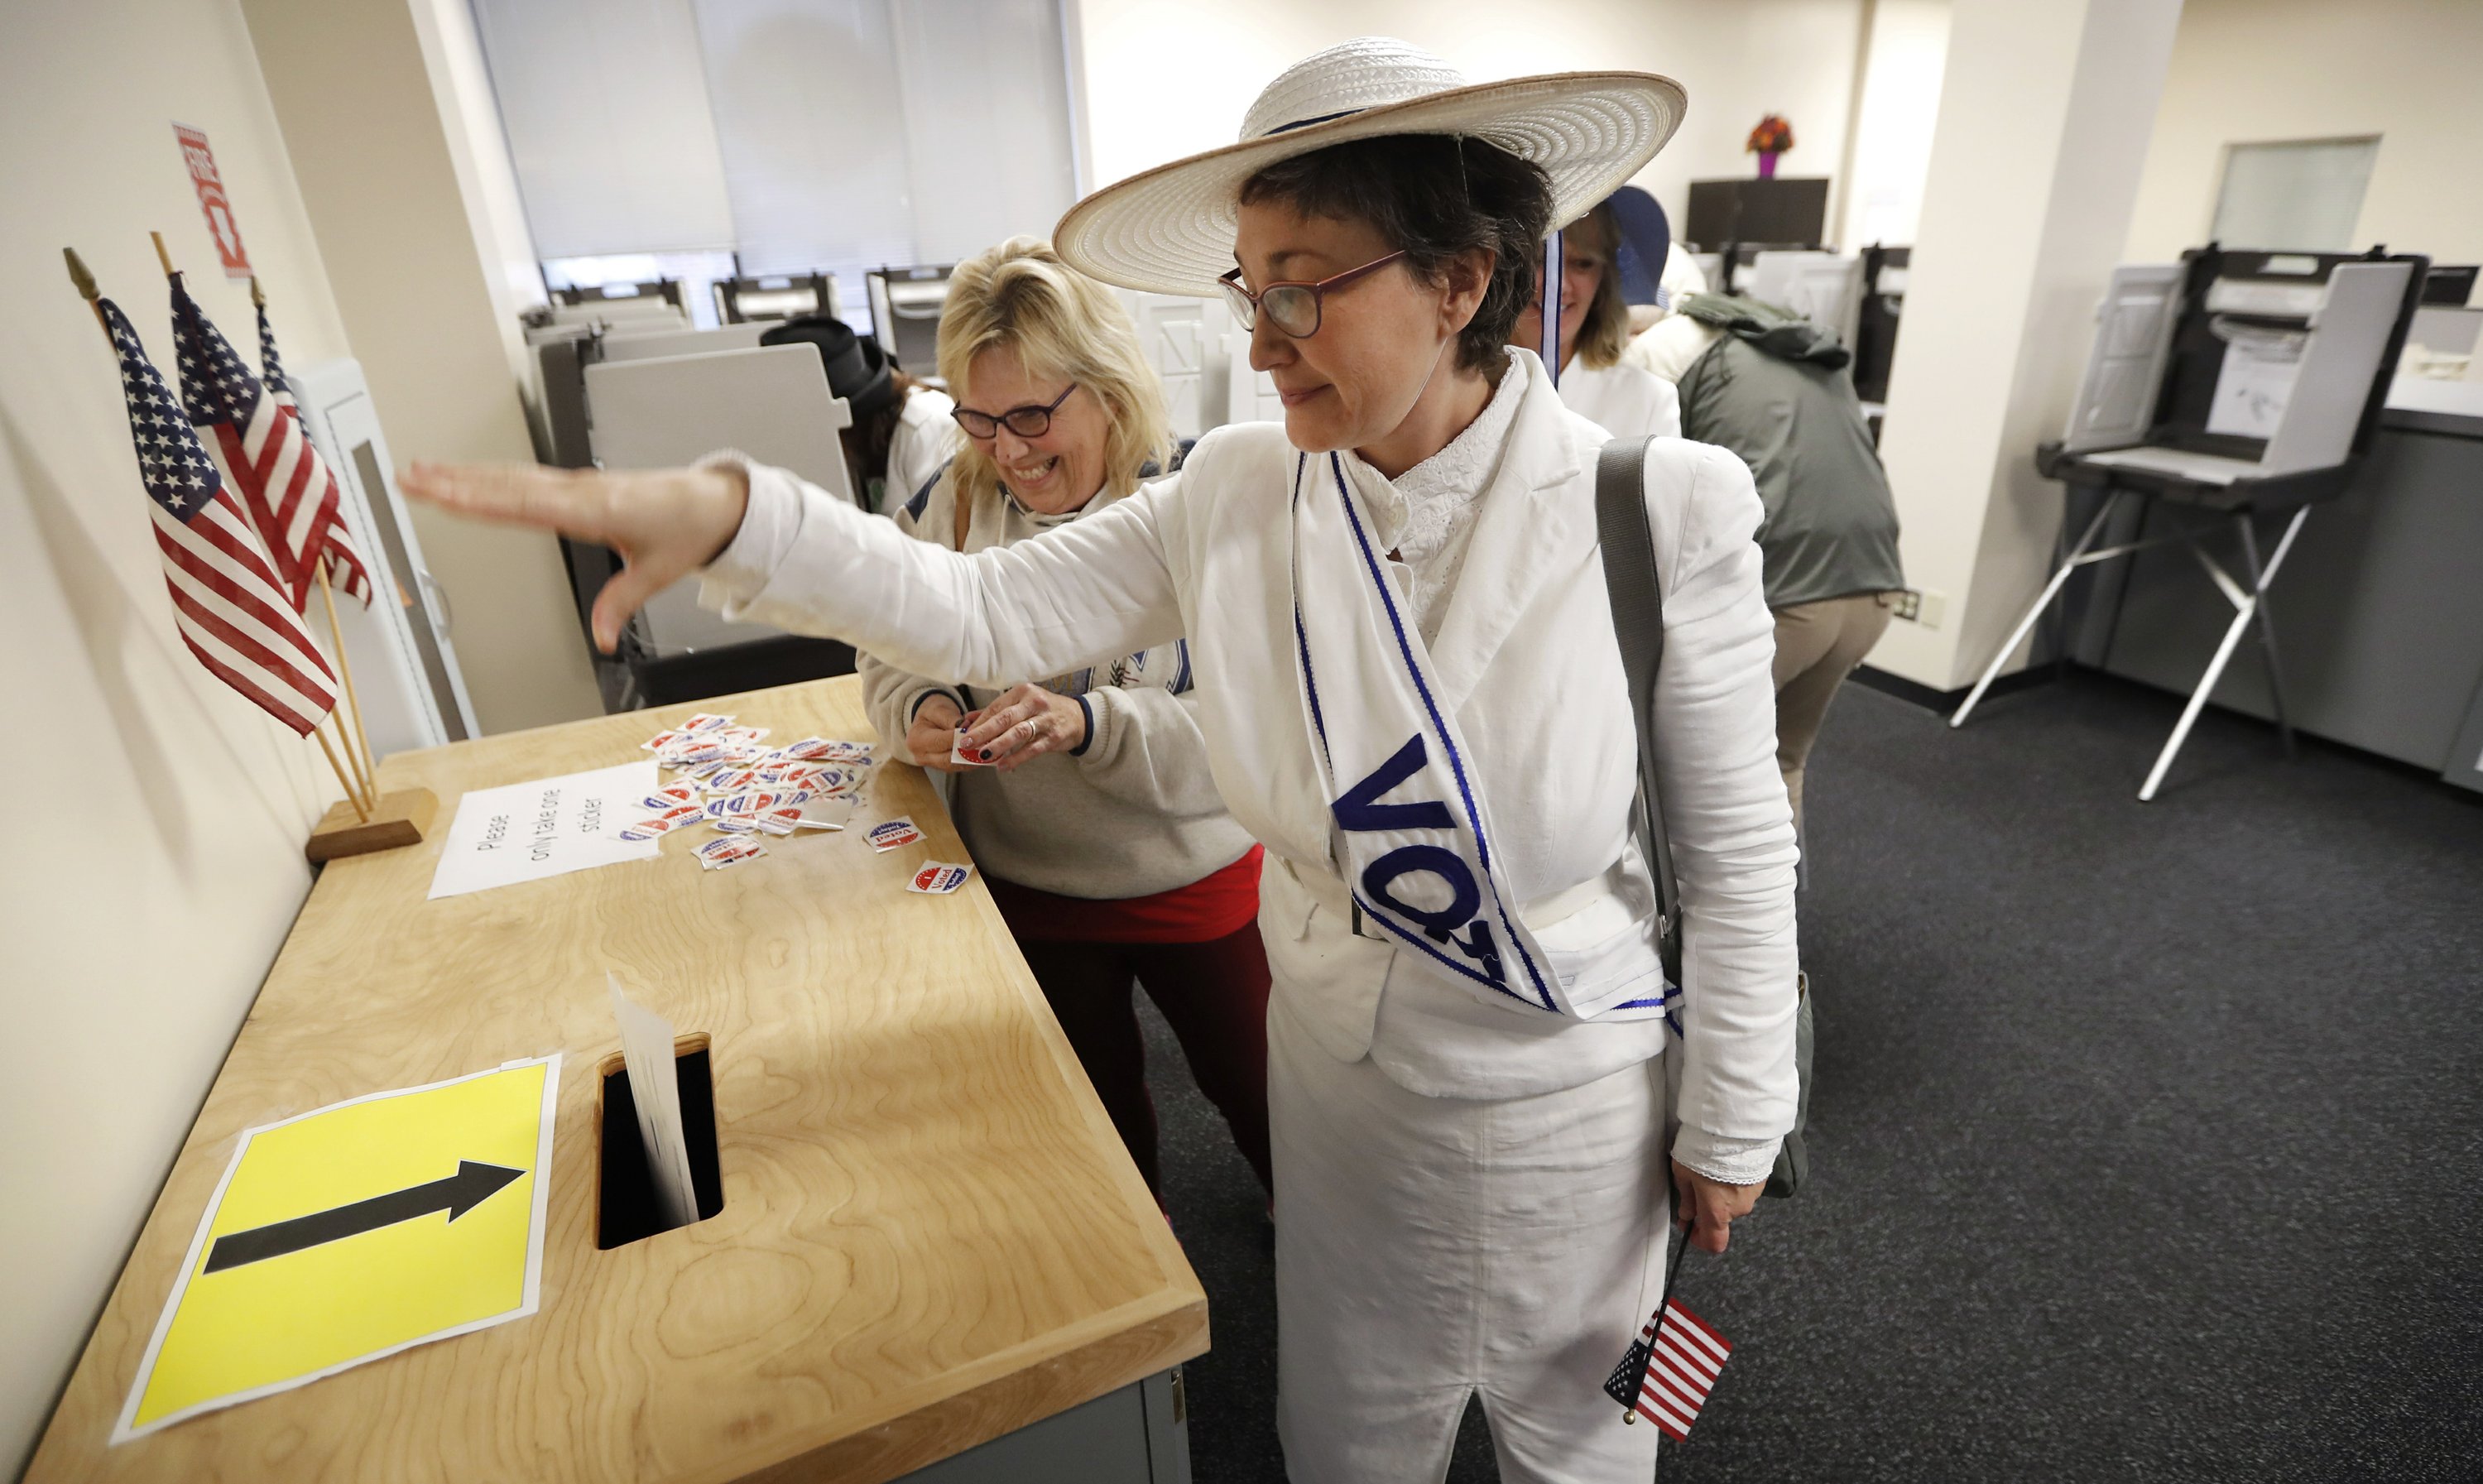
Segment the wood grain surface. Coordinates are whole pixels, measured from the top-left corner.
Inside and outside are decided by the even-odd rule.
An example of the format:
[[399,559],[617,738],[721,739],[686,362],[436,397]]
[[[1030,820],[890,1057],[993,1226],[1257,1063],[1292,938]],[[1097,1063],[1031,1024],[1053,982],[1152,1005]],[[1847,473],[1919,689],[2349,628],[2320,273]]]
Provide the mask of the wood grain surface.
[[[1161,1370],[1207,1348],[1205,1297],[976,878],[948,898],[903,889],[921,861],[968,859],[921,771],[885,763],[851,830],[767,839],[764,859],[708,872],[689,854],[707,829],[666,835],[660,857],[431,902],[424,893],[463,792],[642,758],[639,742],[697,708],[734,712],[771,738],[872,736],[849,677],[478,740],[388,758],[380,784],[438,793],[441,824],[421,845],[331,862],[316,885],[180,1154],[32,1463],[28,1480],[558,1480],[887,1479]],[[244,1129],[365,1093],[426,1083],[552,1051],[564,1053],[539,1312],[108,1447],[107,1440],[199,1219]],[[619,1046],[603,978],[607,967],[683,1033],[709,1035],[725,1206],[716,1218],[609,1251],[596,1249],[598,1064]],[[926,840],[879,855],[861,836],[869,822],[905,814]]]

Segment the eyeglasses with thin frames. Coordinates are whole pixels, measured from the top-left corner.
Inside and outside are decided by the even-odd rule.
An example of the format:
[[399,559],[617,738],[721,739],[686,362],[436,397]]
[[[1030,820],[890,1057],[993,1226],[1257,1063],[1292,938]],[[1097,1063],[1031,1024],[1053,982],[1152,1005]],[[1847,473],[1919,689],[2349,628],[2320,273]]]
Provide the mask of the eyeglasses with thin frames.
[[1078,388],[1080,384],[1074,382],[1048,405],[1028,405],[1008,410],[999,414],[992,414],[961,407],[953,409],[950,415],[968,436],[978,440],[995,437],[1002,425],[1021,438],[1037,438],[1047,434],[1054,414]]
[[1324,296],[1408,255],[1403,249],[1320,281],[1274,281],[1256,293],[1242,285],[1240,267],[1218,279],[1240,324],[1246,330],[1254,328],[1257,313],[1265,312],[1273,328],[1294,338],[1306,338],[1316,333],[1322,322]]

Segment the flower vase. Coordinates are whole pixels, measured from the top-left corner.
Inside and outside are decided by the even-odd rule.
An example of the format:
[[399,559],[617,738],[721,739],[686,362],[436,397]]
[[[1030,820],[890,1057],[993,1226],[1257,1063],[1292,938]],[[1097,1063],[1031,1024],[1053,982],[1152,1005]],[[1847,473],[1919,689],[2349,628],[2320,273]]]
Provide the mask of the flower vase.
[[1758,156],[1758,179],[1771,180],[1775,177],[1778,155],[1775,152],[1761,152]]

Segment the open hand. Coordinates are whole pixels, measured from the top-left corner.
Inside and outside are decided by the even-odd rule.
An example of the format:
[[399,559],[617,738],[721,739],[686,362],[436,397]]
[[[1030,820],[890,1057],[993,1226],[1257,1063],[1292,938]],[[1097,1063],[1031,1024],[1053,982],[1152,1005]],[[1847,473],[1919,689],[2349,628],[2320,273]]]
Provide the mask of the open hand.
[[970,753],[979,752],[981,758],[1005,774],[1047,753],[1066,752],[1085,745],[1088,731],[1085,709],[1077,700],[1027,682],[1011,689],[976,714],[965,734],[964,747]]
[[597,646],[605,653],[614,652],[622,625],[653,595],[715,559],[738,531],[748,502],[747,478],[740,469],[729,466],[655,471],[570,470],[532,465],[459,465],[416,463],[399,478],[406,494],[469,517],[544,529],[613,548],[625,562],[597,596],[590,619]]
[[1766,1182],[1743,1185],[1727,1184],[1699,1175],[1673,1159],[1670,1167],[1675,1190],[1674,1225],[1689,1227],[1692,1244],[1715,1255],[1726,1251],[1731,1222],[1751,1213]]

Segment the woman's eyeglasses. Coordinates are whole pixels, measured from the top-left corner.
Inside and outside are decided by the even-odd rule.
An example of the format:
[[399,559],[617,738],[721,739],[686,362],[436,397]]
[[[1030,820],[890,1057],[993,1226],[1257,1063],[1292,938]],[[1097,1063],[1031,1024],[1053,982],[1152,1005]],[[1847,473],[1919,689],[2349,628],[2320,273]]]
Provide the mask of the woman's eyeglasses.
[[1240,324],[1246,330],[1253,328],[1258,314],[1264,312],[1275,329],[1294,338],[1308,338],[1321,327],[1323,296],[1408,255],[1402,250],[1321,281],[1274,281],[1255,294],[1242,284],[1240,267],[1218,279]]
[[988,439],[996,437],[1000,428],[1004,426],[1018,437],[1031,439],[1047,434],[1054,414],[1079,386],[1073,383],[1048,405],[1028,405],[1011,409],[996,415],[960,407],[952,410],[951,416],[968,436],[976,439]]

